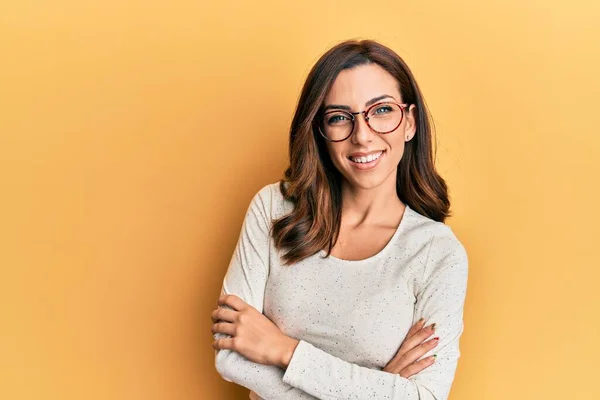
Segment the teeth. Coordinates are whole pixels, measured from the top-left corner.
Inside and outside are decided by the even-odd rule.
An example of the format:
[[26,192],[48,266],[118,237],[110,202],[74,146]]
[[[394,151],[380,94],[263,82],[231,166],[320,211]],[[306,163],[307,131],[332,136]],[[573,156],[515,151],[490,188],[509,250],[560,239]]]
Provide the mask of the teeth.
[[358,157],[350,157],[351,160],[358,163],[364,163],[371,162],[377,159],[381,156],[382,152],[378,152],[380,153],[370,154],[368,156]]

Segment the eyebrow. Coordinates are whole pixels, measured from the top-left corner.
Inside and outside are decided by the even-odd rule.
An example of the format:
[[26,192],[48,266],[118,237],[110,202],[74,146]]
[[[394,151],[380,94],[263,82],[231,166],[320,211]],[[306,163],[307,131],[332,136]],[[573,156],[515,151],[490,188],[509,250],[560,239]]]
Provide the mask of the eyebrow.
[[[386,98],[390,98],[394,99],[394,97],[386,94],[373,98],[365,103],[365,107],[367,107],[381,100]],[[344,110],[351,111],[350,107],[346,105],[341,105],[331,104],[324,107],[323,111],[326,111],[330,109],[340,109]]]

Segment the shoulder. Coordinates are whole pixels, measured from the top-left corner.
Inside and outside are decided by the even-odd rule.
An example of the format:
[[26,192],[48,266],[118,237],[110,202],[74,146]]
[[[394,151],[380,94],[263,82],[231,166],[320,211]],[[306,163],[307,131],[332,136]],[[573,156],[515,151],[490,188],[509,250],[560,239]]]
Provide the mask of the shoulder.
[[422,274],[420,279],[422,283],[427,282],[438,274],[443,270],[452,269],[454,274],[461,276],[466,276],[468,268],[468,257],[466,248],[450,226],[444,223],[433,220],[420,214],[411,209],[410,229],[417,239],[421,241],[421,246],[424,251],[425,259]]
[[282,181],[277,181],[265,185],[255,194],[251,202],[251,207],[259,207],[265,215],[272,220],[272,219],[276,219],[292,211],[294,206],[292,202],[284,197],[280,187]]
[[456,235],[452,228],[443,222],[439,222],[418,213],[417,211],[410,209],[410,218],[407,229],[417,236],[423,242],[427,245],[429,254],[429,261],[444,261],[443,259],[448,257],[467,258],[466,250],[463,244]]

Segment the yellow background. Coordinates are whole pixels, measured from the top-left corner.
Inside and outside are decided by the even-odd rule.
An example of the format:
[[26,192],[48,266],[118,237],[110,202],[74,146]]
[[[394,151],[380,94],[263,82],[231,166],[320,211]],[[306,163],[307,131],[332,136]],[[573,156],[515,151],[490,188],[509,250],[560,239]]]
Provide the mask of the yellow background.
[[316,59],[329,47],[348,37],[375,38],[395,49],[414,70],[437,124],[439,169],[450,185],[455,215],[449,222],[470,253],[470,274],[460,361],[451,400],[561,399],[599,398],[599,248],[600,65],[600,2],[535,0],[432,2],[300,1],[69,1],[47,2],[11,0],[0,3],[0,269],[0,399],[244,399],[248,392],[222,380],[215,371],[209,320],[249,201],[258,188],[279,178],[287,162],[287,131],[303,80]]

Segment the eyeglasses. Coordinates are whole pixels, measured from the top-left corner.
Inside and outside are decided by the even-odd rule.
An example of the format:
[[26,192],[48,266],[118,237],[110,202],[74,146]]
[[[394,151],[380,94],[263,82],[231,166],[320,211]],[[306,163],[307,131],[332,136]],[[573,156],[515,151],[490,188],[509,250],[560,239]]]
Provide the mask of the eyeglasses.
[[372,131],[379,134],[385,134],[393,132],[399,127],[403,120],[404,114],[404,110],[410,104],[401,104],[393,102],[381,102],[373,105],[363,111],[355,112],[336,110],[327,111],[319,116],[316,121],[320,134],[329,141],[334,142],[339,142],[348,139],[352,134],[354,130],[356,119],[355,115],[362,114],[367,124]]

